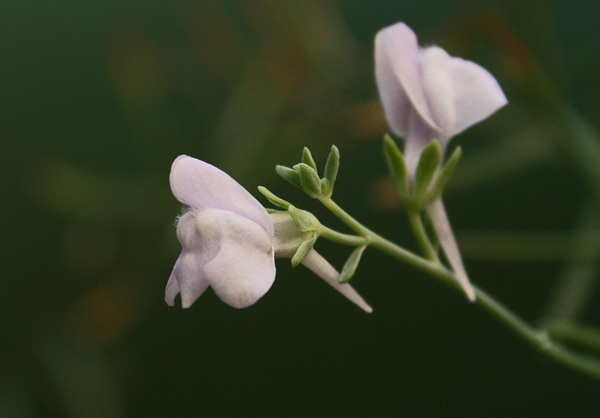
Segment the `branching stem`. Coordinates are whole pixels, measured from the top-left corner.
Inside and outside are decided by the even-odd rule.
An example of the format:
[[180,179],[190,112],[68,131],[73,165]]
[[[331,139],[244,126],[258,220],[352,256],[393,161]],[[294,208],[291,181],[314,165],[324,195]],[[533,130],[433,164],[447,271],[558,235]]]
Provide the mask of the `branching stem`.
[[[490,314],[514,333],[522,340],[544,355],[566,366],[596,379],[600,379],[600,362],[598,358],[581,354],[570,350],[554,340],[546,330],[534,327],[526,322],[493,297],[480,288],[473,286],[476,294],[475,304]],[[438,279],[439,281],[458,292],[463,293],[454,273],[445,268],[437,259],[431,260],[427,254],[430,250],[424,242],[419,242],[428,258],[424,258],[409,251],[382,237],[361,224],[346,212],[327,196],[319,199],[323,205],[350,228],[357,233],[360,237],[338,233],[325,227],[323,237],[346,245],[364,245],[365,241],[371,246],[394,258]],[[423,224],[417,226],[416,234],[419,235]],[[360,239],[364,239],[363,244],[360,244]],[[421,237],[417,236],[417,240],[421,241]]]

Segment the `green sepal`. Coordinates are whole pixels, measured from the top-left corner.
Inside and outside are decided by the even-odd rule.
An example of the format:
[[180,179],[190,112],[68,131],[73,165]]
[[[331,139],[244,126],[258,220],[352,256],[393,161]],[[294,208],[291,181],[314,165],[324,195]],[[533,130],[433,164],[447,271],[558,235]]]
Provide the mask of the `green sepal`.
[[286,210],[287,210],[290,205],[290,203],[282,199],[275,195],[263,186],[259,186],[258,191],[270,202],[274,205]]
[[432,201],[438,198],[442,194],[450,179],[461,157],[462,153],[462,149],[459,147],[457,147],[452,154],[445,163],[442,168],[432,191],[430,200]]
[[309,149],[306,147],[304,147],[302,157],[302,163],[304,163],[311,167],[313,169],[314,169],[318,176],[318,169],[316,164]]
[[320,183],[321,195],[326,196],[330,196],[332,191],[332,187],[331,184],[327,178],[322,178],[321,180],[320,178]]
[[287,210],[297,227],[301,232],[308,232],[315,231],[319,230],[321,225],[317,218],[311,213],[297,208],[290,204]]
[[309,240],[304,241],[298,248],[291,260],[292,267],[295,267],[301,263],[308,253],[312,250],[315,243],[318,237],[315,233],[314,237]]
[[362,255],[367,246],[362,246],[356,248],[351,254],[345,264],[341,272],[338,282],[342,284],[348,283],[355,273],[359,263]]
[[306,163],[301,163],[293,166],[293,167],[299,175],[299,179],[301,187],[304,191],[312,197],[319,197],[321,194],[321,188],[320,179],[316,171]]
[[281,211],[276,209],[270,208],[265,208],[265,210],[266,210],[268,214],[279,213],[283,211]]
[[436,140],[426,146],[420,157],[415,174],[415,194],[417,198],[423,197],[428,192],[439,166],[442,155],[441,144]]
[[286,181],[295,186],[299,188],[302,188],[300,181],[300,176],[298,172],[291,168],[281,165],[277,165],[275,168],[278,175]]
[[324,177],[329,183],[331,188],[329,194],[332,192],[335,182],[339,168],[340,160],[340,156],[339,149],[334,145],[333,145],[330,152],[325,166],[324,173]]
[[408,193],[408,178],[406,164],[402,154],[395,142],[389,135],[384,135],[384,145],[383,149],[388,168],[398,192],[402,196],[406,196]]

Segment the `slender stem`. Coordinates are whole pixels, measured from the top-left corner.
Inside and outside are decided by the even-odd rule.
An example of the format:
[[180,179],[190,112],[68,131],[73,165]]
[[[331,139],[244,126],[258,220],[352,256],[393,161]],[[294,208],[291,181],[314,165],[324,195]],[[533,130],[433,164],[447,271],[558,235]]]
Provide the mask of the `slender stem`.
[[[531,326],[490,295],[480,288],[473,286],[476,296],[475,304],[489,313],[524,341],[541,353],[562,364],[596,379],[600,379],[600,360],[594,357],[587,356],[573,352],[552,340],[547,331]],[[431,275],[456,291],[463,292],[455,274],[439,264],[425,259],[402,248],[365,227],[340,208],[337,204],[329,198],[321,198],[321,202],[335,215],[354,231],[366,238],[370,245],[398,260],[403,262]]]
[[433,262],[439,263],[438,254],[436,250],[433,246],[425,230],[423,223],[422,218],[420,213],[416,211],[408,211],[408,215],[409,221],[417,242],[426,259]]
[[[585,204],[579,221],[578,230],[572,242],[562,241],[562,245],[568,249],[571,261],[565,268],[554,290],[544,314],[540,322],[543,323],[553,321],[576,321],[590,302],[594,293],[594,289],[598,284],[598,276],[600,256],[600,240],[593,240],[583,235],[589,231],[594,231],[597,237],[600,233],[600,217],[598,211],[599,199],[589,199]],[[574,256],[581,253],[585,253],[594,257],[586,261],[582,260],[576,261]]]
[[337,217],[349,227],[357,233],[362,236],[368,239],[368,235],[373,232],[367,228],[357,221],[350,215],[346,212],[339,206],[329,197],[322,197],[318,200]]
[[543,324],[551,336],[568,344],[581,347],[581,348],[595,351],[600,353],[600,329],[593,327],[569,321],[558,320],[546,322]]
[[320,236],[324,238],[340,244],[352,246],[363,246],[368,244],[368,239],[362,236],[350,235],[341,233],[331,229],[321,224],[320,232]]

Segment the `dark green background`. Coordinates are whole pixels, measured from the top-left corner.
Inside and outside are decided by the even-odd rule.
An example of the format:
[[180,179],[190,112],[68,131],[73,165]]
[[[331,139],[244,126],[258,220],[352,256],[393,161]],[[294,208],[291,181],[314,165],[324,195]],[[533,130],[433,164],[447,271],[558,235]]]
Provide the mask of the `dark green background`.
[[[0,172],[1,176],[0,417],[377,416],[591,416],[600,409],[600,384],[541,358],[489,316],[429,277],[368,250],[352,283],[374,307],[373,315],[363,314],[302,267],[292,270],[287,259],[277,261],[278,277],[271,291],[252,308],[236,311],[208,292],[188,311],[165,306],[162,292],[179,251],[172,222],[181,208],[169,191],[168,174],[172,159],[184,152],[223,168],[254,193],[259,183],[315,214],[326,224],[343,230],[323,209],[275,177],[274,164],[295,165],[305,144],[322,164],[332,143],[340,147],[342,160],[335,200],[367,225],[413,249],[406,221],[385,184],[380,138],[386,130],[373,79],[372,40],[377,30],[402,19],[416,31],[422,44],[436,43],[453,54],[480,62],[496,76],[509,98],[510,106],[452,141],[463,146],[464,160],[445,199],[472,279],[532,323],[541,315],[565,263],[542,256],[535,260],[505,259],[503,249],[486,254],[478,231],[570,231],[577,227],[577,218],[595,187],[569,152],[570,130],[554,112],[565,105],[600,130],[599,12],[594,0],[546,1],[347,0],[49,1],[0,1]],[[349,250],[319,241],[316,247],[340,268]],[[598,288],[579,319],[588,324],[600,324]]]

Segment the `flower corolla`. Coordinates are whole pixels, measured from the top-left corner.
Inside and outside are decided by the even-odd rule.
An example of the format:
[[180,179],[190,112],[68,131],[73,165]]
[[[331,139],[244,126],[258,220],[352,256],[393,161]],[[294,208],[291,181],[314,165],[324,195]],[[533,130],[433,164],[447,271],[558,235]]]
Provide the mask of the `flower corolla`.
[[414,174],[420,155],[427,144],[437,138],[444,150],[452,136],[457,135],[472,125],[486,118],[507,103],[507,99],[494,77],[486,70],[473,62],[450,56],[445,50],[436,46],[419,48],[415,34],[408,26],[401,22],[378,31],[375,40],[375,72],[376,82],[386,118],[392,131],[405,140],[404,155],[409,173]]

